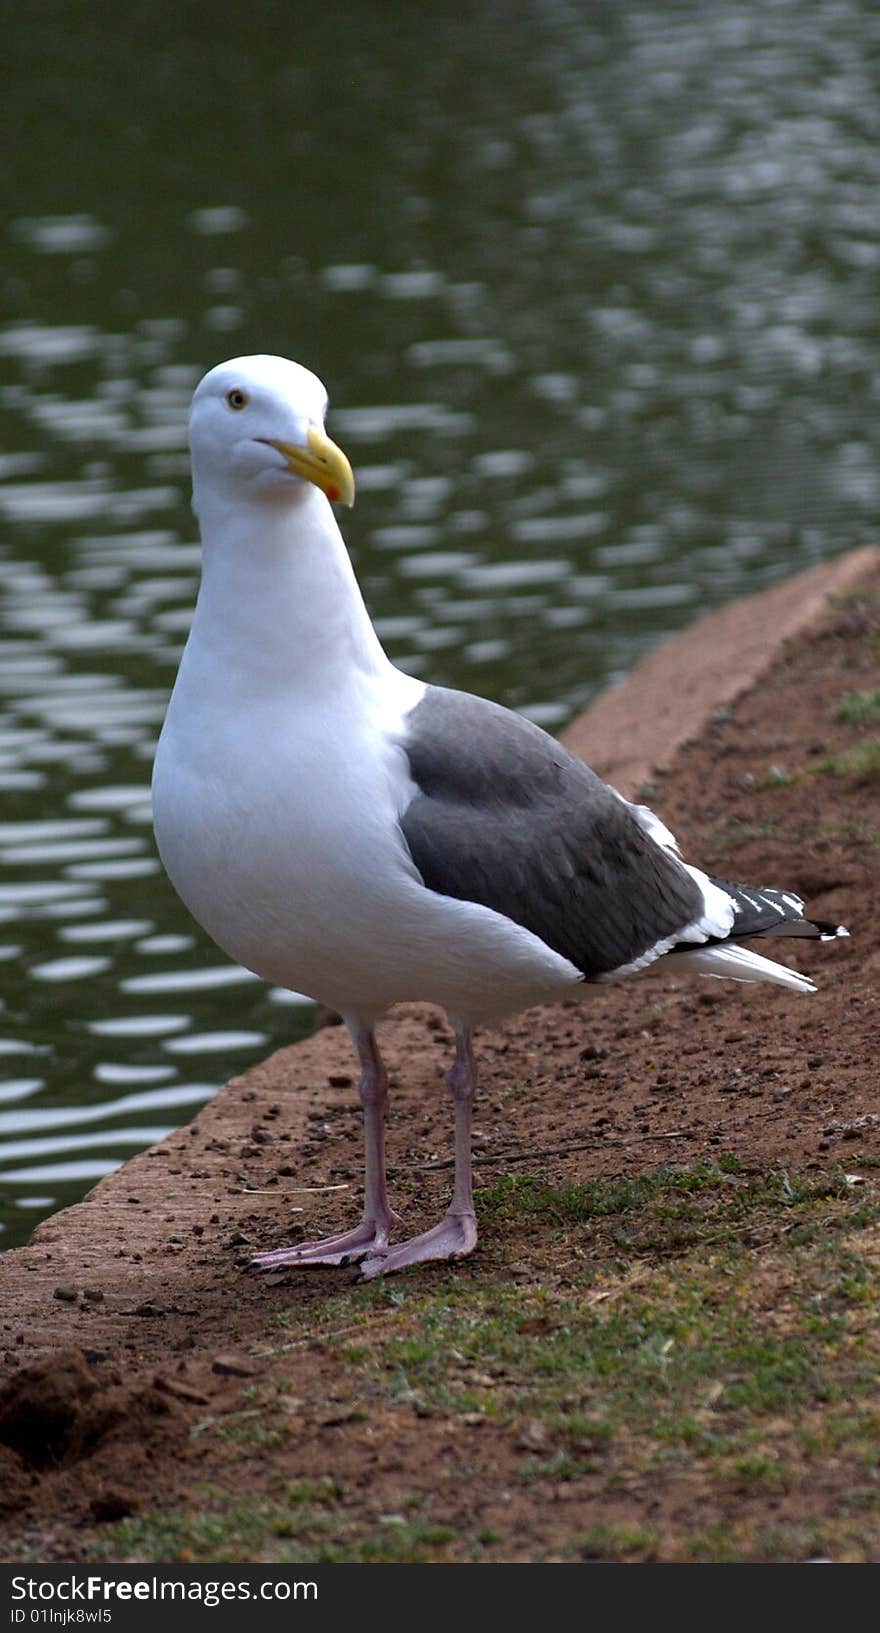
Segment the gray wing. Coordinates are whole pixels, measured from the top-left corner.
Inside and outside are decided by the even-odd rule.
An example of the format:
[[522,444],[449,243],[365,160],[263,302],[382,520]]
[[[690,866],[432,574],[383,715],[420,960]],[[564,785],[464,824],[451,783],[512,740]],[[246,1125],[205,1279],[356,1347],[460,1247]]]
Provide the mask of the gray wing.
[[444,688],[430,687],[406,719],[403,743],[417,792],[400,821],[413,861],[428,889],[494,909],[529,930],[591,978],[618,969],[691,924],[703,914],[703,895],[689,872],[646,833],[624,802],[585,765],[534,724],[488,700]]

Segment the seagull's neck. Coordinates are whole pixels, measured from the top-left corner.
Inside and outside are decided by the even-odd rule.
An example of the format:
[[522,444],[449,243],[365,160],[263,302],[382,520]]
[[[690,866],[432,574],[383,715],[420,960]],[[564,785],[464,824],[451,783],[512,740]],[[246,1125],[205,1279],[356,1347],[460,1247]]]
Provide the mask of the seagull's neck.
[[200,507],[199,516],[203,545],[202,577],[190,645],[218,651],[227,676],[239,678],[252,691],[289,686],[311,694],[344,690],[347,685],[386,674],[391,666],[371,623],[346,548],[328,502],[316,489],[308,489],[291,505],[260,503],[237,507]]

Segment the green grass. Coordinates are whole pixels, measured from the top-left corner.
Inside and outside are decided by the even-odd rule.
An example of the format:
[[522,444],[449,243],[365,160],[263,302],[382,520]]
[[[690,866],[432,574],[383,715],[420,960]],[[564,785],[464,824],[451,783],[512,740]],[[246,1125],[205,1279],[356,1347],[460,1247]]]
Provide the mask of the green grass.
[[[191,1561],[207,1560],[222,1562],[260,1558],[270,1546],[303,1530],[315,1528],[315,1519],[307,1506],[291,1507],[277,1503],[230,1501],[220,1492],[206,1494],[218,1507],[193,1514],[172,1511],[132,1517],[104,1530],[96,1549],[96,1557],[159,1561]],[[275,1547],[272,1557],[281,1557]]]
[[847,692],[842,698],[835,711],[835,718],[851,724],[880,723],[880,689],[868,690],[855,690]]
[[874,737],[843,750],[827,755],[811,768],[812,774],[839,777],[861,782],[872,781],[880,776],[880,738]]
[[810,765],[789,771],[778,765],[771,766],[757,784],[758,789],[762,791],[779,787],[789,787],[811,777],[830,776],[860,783],[873,781],[880,776],[880,738],[872,737],[844,749],[827,754]]
[[716,842],[716,848],[721,851],[731,851],[740,849],[755,840],[774,839],[780,837],[780,827],[778,823],[768,820],[745,821],[736,819],[730,823],[726,832],[719,836]]
[[784,833],[779,823],[768,821],[748,822],[733,820],[725,832],[716,839],[715,847],[719,854],[736,851],[757,840],[785,838],[788,845],[805,838],[811,842],[817,837],[826,838],[846,844],[854,843],[880,844],[880,832],[873,812],[865,812],[849,819],[817,823],[811,815],[809,821],[802,821],[790,816],[787,820]]
[[790,773],[784,767],[774,764],[767,771],[757,784],[758,789],[762,791],[777,787],[787,787],[807,776],[810,771],[806,768],[800,769]]
[[130,1518],[104,1530],[92,1553],[96,1559],[124,1559],[136,1561],[229,1563],[245,1560],[301,1565],[335,1563],[422,1563],[443,1561],[457,1535],[453,1528],[432,1523],[421,1516],[411,1520],[397,1514],[381,1516],[372,1531],[357,1537],[345,1537],[346,1521],[313,1514],[307,1505],[292,1509],[280,1504],[231,1502],[216,1494],[216,1510],[194,1514],[176,1511]]
[[616,1525],[597,1523],[586,1531],[574,1547],[573,1556],[585,1561],[622,1562],[648,1561],[655,1556],[657,1545],[657,1535],[652,1529],[620,1524]]
[[[373,1369],[393,1398],[436,1412],[480,1412],[495,1422],[524,1414],[547,1424],[551,1447],[528,1465],[534,1474],[561,1448],[589,1457],[623,1424],[658,1447],[713,1449],[754,1416],[835,1401],[841,1388],[824,1365],[829,1350],[847,1345],[847,1390],[870,1389],[871,1365],[853,1336],[851,1316],[876,1294],[876,1278],[837,1238],[828,1218],[830,1205],[839,1208],[840,1230],[858,1228],[865,1216],[842,1177],[816,1183],[779,1170],[757,1178],[702,1165],[679,1174],[664,1170],[629,1181],[552,1187],[536,1179],[504,1179],[480,1195],[483,1214],[508,1223],[518,1214],[542,1214],[568,1234],[636,1215],[639,1227],[631,1236],[662,1249],[670,1236],[678,1243],[681,1207],[692,1207],[704,1249],[658,1265],[647,1287],[626,1285],[627,1266],[611,1274],[585,1274],[580,1291],[536,1290],[495,1283],[490,1290],[463,1283],[405,1293],[405,1319],[376,1336]],[[757,1304],[749,1278],[753,1255],[739,1240],[744,1224],[785,1219],[787,1257],[811,1269],[783,1321]],[[789,1239],[822,1215],[822,1231],[805,1245]],[[708,1399],[714,1407],[712,1426],[699,1427]],[[812,1303],[808,1290],[821,1274],[821,1301]]]
[[[769,1412],[794,1403],[827,1402],[832,1388],[818,1362],[819,1334],[811,1345],[806,1323],[790,1334],[764,1331],[754,1320],[747,1301],[731,1288],[721,1304],[712,1295],[703,1269],[680,1269],[670,1278],[661,1307],[653,1296],[635,1295],[613,1307],[591,1304],[589,1298],[553,1300],[546,1330],[533,1331],[515,1291],[460,1311],[436,1300],[419,1303],[420,1339],[391,1335],[381,1344],[380,1359],[393,1396],[438,1410],[483,1411],[490,1419],[517,1413],[558,1420],[569,1402],[580,1415],[608,1423],[620,1421],[656,1442],[687,1445],[691,1438],[680,1426],[701,1408],[708,1384],[720,1383],[720,1420],[740,1421],[743,1413]],[[729,1256],[724,1267],[728,1275],[737,1272],[736,1256]]]
[[481,1216],[500,1222],[524,1215],[538,1217],[561,1226],[618,1218],[624,1225],[638,1229],[616,1232],[615,1239],[662,1250],[680,1247],[683,1224],[695,1227],[703,1241],[710,1226],[712,1242],[731,1239],[752,1213],[791,1209],[805,1203],[804,1221],[808,1222],[812,1206],[846,1192],[846,1181],[838,1174],[811,1180],[791,1175],[780,1167],[759,1176],[742,1176],[735,1157],[722,1155],[713,1163],[701,1163],[679,1171],[664,1166],[652,1172],[618,1180],[599,1180],[555,1186],[530,1176],[502,1176],[493,1186],[477,1192]]
[[[506,1482],[537,1515],[536,1539],[551,1514],[558,1534],[554,1548],[537,1539],[532,1557],[623,1560],[669,1557],[668,1540],[633,1523],[584,1525],[581,1504],[623,1503],[632,1484],[689,1489],[706,1512],[706,1529],[675,1539],[675,1557],[715,1560],[874,1556],[880,1509],[880,1414],[876,1410],[879,1207],[875,1171],[855,1157],[866,1183],[853,1188],[842,1172],[813,1177],[778,1168],[749,1174],[723,1155],[715,1162],[555,1186],[536,1176],[503,1177],[477,1194],[485,1248],[479,1275],[430,1268],[406,1281],[349,1284],[312,1303],[276,1308],[266,1354],[274,1375],[242,1390],[242,1413],[201,1425],[198,1448],[213,1457],[213,1487],[204,1493],[199,1512],[135,1516],[99,1531],[101,1558],[311,1562],[437,1562],[511,1557],[497,1508],[469,1533],[457,1524],[461,1479],[479,1482],[507,1447]],[[396,1418],[436,1450],[452,1432],[457,1456],[430,1480],[385,1496],[343,1488],[333,1473],[302,1475],[295,1437],[273,1438],[272,1422],[293,1383],[299,1396],[310,1351],[319,1354],[318,1395],[298,1412],[299,1429],[331,1390],[357,1418],[380,1421],[386,1445]],[[840,1490],[815,1520],[767,1524],[768,1507],[829,1483]],[[250,1503],[222,1491],[224,1459],[253,1456],[256,1483]],[[505,1273],[540,1227],[543,1261],[528,1284]],[[548,1503],[548,1492],[565,1489],[574,1505]],[[718,1513],[736,1513],[738,1529],[720,1526]]]

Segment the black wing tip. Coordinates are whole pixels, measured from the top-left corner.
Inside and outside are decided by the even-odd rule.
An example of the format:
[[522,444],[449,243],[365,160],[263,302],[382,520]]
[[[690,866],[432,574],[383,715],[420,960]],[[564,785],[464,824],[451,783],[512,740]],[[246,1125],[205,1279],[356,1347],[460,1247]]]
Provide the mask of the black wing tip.
[[847,927],[831,921],[815,918],[805,910],[803,900],[794,892],[768,886],[744,886],[714,877],[712,881],[728,893],[734,902],[735,918],[728,937],[731,941],[783,937],[806,937],[826,941],[850,937]]
[[809,920],[818,933],[820,940],[827,941],[842,938],[850,938],[850,932],[844,925],[835,925],[829,921]]

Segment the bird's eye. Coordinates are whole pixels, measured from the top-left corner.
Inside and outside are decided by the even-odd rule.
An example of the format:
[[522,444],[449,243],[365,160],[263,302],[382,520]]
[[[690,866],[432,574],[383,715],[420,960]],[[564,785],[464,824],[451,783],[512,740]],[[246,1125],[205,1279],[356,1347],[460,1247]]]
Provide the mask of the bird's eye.
[[232,388],[226,394],[225,400],[228,407],[233,411],[237,412],[242,410],[248,405],[249,399],[246,392],[239,388]]

